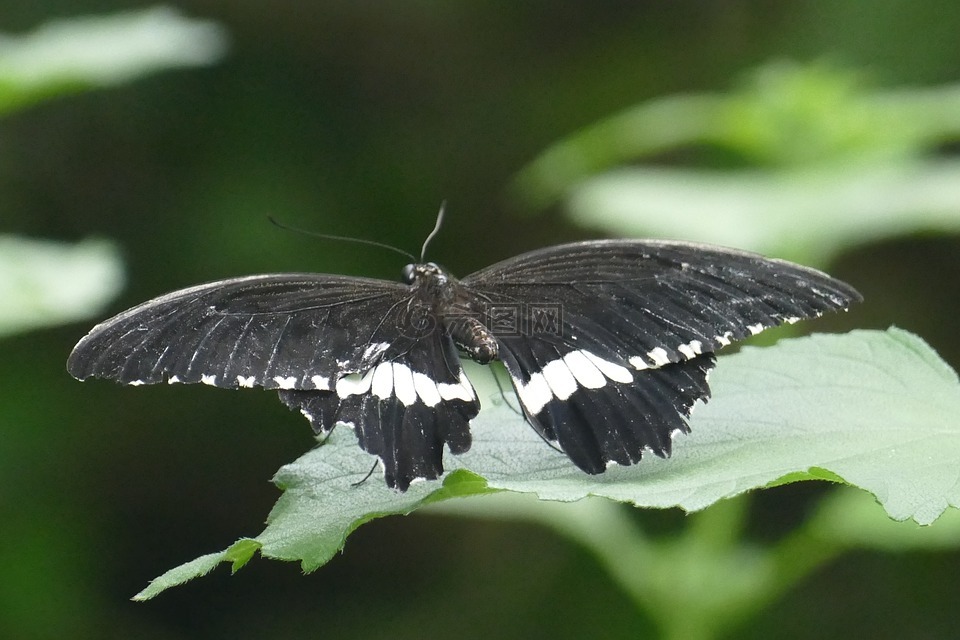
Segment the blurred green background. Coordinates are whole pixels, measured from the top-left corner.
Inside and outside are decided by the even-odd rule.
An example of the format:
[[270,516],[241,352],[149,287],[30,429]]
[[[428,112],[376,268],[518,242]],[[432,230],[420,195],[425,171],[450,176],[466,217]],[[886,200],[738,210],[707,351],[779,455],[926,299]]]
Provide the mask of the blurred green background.
[[[112,87],[45,101],[0,118],[0,233],[68,241],[97,237],[114,239],[127,266],[127,285],[117,300],[88,321],[4,337],[0,348],[0,638],[494,637],[655,637],[653,625],[583,549],[538,526],[423,515],[383,520],[357,531],[340,557],[306,578],[294,564],[256,560],[234,578],[223,569],[142,605],[127,600],[152,578],[173,566],[257,532],[278,494],[269,477],[313,444],[309,427],[267,392],[227,393],[191,386],[127,389],[106,383],[78,384],[63,369],[69,349],[97,320],[155,295],[195,283],[260,271],[319,271],[396,278],[402,265],[391,252],[316,240],[274,229],[266,215],[302,228],[385,241],[415,253],[431,226],[440,200],[448,200],[447,226],[433,244],[430,257],[461,274],[524,250],[603,233],[572,222],[562,197],[537,212],[513,188],[519,171],[553,143],[626,108],[672,94],[723,94],[770,60],[827,61],[863,75],[874,87],[936,87],[960,80],[960,4],[950,0],[589,2],[216,2],[182,0],[181,12],[220,23],[230,41],[227,57],[210,67],[166,71]],[[956,627],[957,551],[855,552],[828,566],[734,632],[734,637],[953,637]],[[960,241],[936,225],[904,224],[905,233],[850,240],[825,268],[856,285],[868,300],[862,308],[817,329],[900,326],[924,336],[955,369],[960,363],[956,324],[960,294]],[[751,504],[748,537],[761,542],[779,536],[800,521],[823,488],[809,483],[763,491]],[[147,6],[139,3],[39,0],[0,7],[0,31],[23,34],[50,20]],[[655,154],[645,165],[741,168],[764,162],[709,143]],[[650,530],[670,532],[685,516],[670,512],[635,514]],[[927,161],[951,161],[958,145],[946,134],[925,149]],[[589,222],[582,200],[575,219]]]

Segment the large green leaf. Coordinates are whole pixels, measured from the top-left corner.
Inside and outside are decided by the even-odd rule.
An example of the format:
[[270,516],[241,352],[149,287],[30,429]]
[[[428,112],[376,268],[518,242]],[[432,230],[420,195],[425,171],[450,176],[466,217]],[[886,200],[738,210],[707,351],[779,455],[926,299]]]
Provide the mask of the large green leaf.
[[[442,482],[418,482],[404,495],[388,489],[377,478],[353,487],[368,471],[371,458],[359,450],[352,432],[340,428],[328,441],[280,470],[275,481],[286,491],[269,517],[267,529],[254,539],[265,557],[301,561],[307,572],[323,564],[341,548],[350,532],[369,520],[386,515],[408,513],[429,502],[499,490],[534,494],[543,500],[572,501],[595,495],[644,507],[680,507],[691,512],[747,491],[788,481],[819,478],[841,480],[873,493],[891,518],[929,524],[949,506],[960,506],[960,486],[956,481],[960,447],[960,384],[955,373],[924,342],[907,332],[895,329],[785,340],[770,348],[749,347],[720,359],[711,381],[715,396],[706,406],[698,406],[691,421],[692,434],[677,438],[671,460],[651,457],[630,468],[615,467],[596,477],[580,473],[563,456],[545,445],[523,420],[501,403],[492,402],[473,423],[474,445],[467,454],[447,460],[448,468],[457,469]],[[208,571],[215,558],[207,555],[201,563],[181,566],[158,579],[136,597],[149,599],[167,587]],[[221,561],[238,562],[233,546],[220,556]]]

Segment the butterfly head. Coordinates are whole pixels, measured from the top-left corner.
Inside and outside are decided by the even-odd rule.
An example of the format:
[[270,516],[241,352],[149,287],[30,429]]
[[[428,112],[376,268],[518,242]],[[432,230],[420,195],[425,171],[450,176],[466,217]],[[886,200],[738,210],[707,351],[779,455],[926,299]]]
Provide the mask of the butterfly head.
[[408,264],[403,268],[401,276],[403,283],[409,285],[424,284],[430,282],[437,285],[443,285],[447,283],[449,279],[448,275],[440,266],[433,262],[425,263]]

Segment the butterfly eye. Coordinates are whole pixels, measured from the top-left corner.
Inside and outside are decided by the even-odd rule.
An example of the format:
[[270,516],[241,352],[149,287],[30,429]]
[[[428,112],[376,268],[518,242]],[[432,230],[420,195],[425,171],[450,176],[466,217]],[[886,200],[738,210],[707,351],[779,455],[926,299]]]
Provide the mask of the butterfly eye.
[[416,277],[415,272],[415,265],[411,264],[408,264],[403,268],[401,276],[404,284],[411,285],[414,283]]

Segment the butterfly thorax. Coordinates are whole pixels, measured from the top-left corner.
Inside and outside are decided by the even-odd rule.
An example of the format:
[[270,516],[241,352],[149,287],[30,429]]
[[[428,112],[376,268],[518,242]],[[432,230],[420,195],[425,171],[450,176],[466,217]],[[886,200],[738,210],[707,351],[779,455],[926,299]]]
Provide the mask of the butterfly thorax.
[[474,298],[459,281],[443,268],[434,263],[408,264],[403,270],[403,281],[411,286],[423,300],[431,301],[433,307],[431,311],[437,318],[444,331],[452,337],[457,347],[478,363],[487,364],[498,357],[498,342],[482,320],[484,316],[481,309],[474,308],[470,301]]

